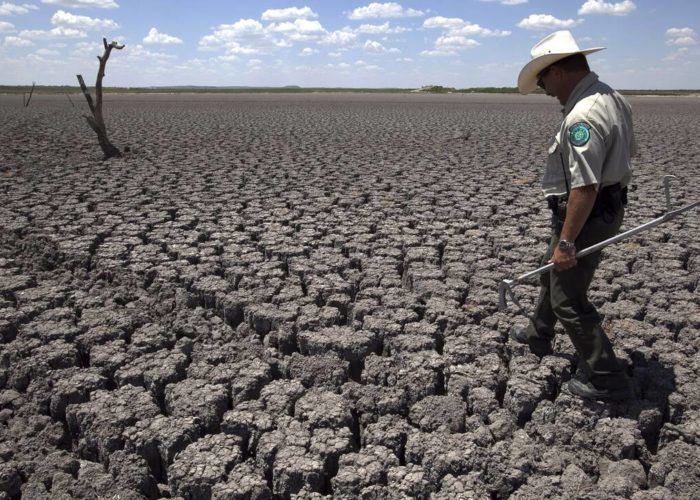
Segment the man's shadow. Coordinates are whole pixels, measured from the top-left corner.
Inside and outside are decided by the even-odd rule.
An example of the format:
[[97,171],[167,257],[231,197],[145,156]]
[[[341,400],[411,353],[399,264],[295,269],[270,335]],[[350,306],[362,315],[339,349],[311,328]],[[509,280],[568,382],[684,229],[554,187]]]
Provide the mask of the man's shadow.
[[[653,454],[657,453],[661,427],[668,422],[680,416],[676,414],[672,415],[669,408],[669,397],[676,389],[675,374],[673,366],[666,366],[657,359],[653,358],[649,359],[644,353],[635,350],[629,353],[632,364],[627,367],[635,393],[635,398],[618,402],[610,402],[606,404],[612,418],[625,418],[637,421],[641,433],[645,440],[648,450]],[[601,404],[589,403],[591,409]]]

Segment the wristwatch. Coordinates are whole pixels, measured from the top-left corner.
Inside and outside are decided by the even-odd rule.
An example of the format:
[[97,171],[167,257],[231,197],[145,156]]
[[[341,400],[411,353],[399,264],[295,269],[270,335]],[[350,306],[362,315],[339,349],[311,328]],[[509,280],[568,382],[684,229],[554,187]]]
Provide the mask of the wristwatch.
[[558,248],[563,251],[570,252],[575,252],[575,244],[572,242],[563,239],[558,241]]

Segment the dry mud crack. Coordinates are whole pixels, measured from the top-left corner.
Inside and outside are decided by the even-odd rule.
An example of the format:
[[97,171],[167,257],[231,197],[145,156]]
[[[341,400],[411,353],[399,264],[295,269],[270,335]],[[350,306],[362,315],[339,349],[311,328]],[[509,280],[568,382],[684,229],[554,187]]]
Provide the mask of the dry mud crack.
[[[607,250],[591,292],[604,313],[618,354],[627,363],[638,397],[634,403],[610,405],[580,401],[565,389],[578,360],[567,338],[559,335],[554,355],[539,359],[508,339],[507,332],[519,315],[496,312],[497,281],[536,266],[548,235],[548,216],[537,185],[546,141],[559,123],[558,107],[542,97],[362,95],[238,96],[113,96],[105,103],[112,140],[132,150],[122,159],[102,162],[90,132],[64,97],[36,96],[31,108],[22,108],[15,97],[0,96],[0,419],[0,498],[434,498],[609,498],[659,499],[694,498],[700,487],[700,245],[696,212]],[[660,174],[676,174],[673,195],[680,204],[696,199],[700,190],[698,100],[690,98],[631,98],[640,148],[625,226],[631,227],[663,213]],[[533,305],[536,283],[520,287],[524,307]]]

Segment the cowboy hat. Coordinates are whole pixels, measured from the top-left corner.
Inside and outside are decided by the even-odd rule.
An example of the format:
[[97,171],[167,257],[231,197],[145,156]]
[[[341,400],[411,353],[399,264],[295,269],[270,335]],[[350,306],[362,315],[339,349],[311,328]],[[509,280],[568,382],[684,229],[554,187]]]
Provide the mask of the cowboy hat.
[[518,80],[518,88],[521,94],[529,94],[537,88],[537,75],[543,70],[554,63],[567,57],[574,54],[579,54],[587,55],[604,49],[606,47],[599,47],[581,50],[570,32],[566,30],[562,30],[553,33],[547,36],[534,45],[531,51],[531,60],[524,66],[519,75]]

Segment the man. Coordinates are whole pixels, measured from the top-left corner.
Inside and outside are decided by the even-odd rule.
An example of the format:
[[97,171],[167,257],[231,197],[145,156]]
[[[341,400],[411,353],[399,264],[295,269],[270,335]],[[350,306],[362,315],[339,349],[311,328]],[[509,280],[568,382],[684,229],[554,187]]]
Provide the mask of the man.
[[571,392],[583,398],[609,400],[624,399],[633,396],[627,375],[615,356],[610,340],[601,326],[601,317],[587,298],[587,292],[600,259],[600,251],[576,260],[577,251],[615,235],[621,226],[626,202],[626,188],[631,178],[630,157],[636,152],[630,107],[623,97],[604,83],[589,69],[586,56],[604,48],[580,49],[569,31],[560,31],[547,36],[531,49],[531,61],[519,72],[518,85],[521,94],[528,94],[539,86],[550,96],[556,97],[563,107],[564,119],[549,147],[542,188],[553,214],[551,242],[543,260],[554,264],[554,271],[542,275],[539,299],[528,326],[514,326],[510,336],[516,341],[529,344],[531,351],[540,356],[551,354],[555,323],[559,320],[569,336],[587,370],[588,379],[574,378],[567,384]]

